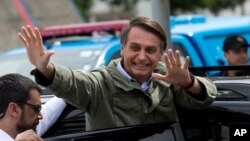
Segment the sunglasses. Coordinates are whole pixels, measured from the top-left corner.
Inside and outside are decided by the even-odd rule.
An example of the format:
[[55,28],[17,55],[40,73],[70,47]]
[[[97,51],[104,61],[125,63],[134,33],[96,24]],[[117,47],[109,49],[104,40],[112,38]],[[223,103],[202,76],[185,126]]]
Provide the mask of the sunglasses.
[[40,106],[42,105],[36,105],[28,103],[23,103],[29,106],[37,113],[39,113],[40,112],[42,107]]

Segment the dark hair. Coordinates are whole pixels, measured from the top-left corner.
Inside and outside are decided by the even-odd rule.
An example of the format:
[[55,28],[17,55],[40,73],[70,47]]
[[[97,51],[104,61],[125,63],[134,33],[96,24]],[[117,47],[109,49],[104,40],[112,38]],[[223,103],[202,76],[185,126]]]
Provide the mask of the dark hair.
[[153,33],[155,35],[160,38],[162,42],[161,45],[162,49],[165,50],[167,45],[167,42],[166,35],[163,29],[157,22],[150,19],[151,18],[143,17],[134,17],[136,18],[132,18],[129,23],[123,30],[120,37],[120,41],[122,45],[125,45],[127,42],[128,35],[132,27],[139,27],[146,31]]
[[7,107],[10,102],[20,103],[24,103],[28,101],[30,98],[30,92],[35,89],[39,91],[41,94],[41,89],[34,81],[29,78],[26,77],[19,74],[8,74],[1,77],[0,78],[0,117],[4,117],[3,116]]
[[223,43],[223,50],[224,52],[228,52],[230,50],[234,50],[240,47],[249,47],[250,45],[244,37],[240,35],[231,35],[227,37],[226,37]]

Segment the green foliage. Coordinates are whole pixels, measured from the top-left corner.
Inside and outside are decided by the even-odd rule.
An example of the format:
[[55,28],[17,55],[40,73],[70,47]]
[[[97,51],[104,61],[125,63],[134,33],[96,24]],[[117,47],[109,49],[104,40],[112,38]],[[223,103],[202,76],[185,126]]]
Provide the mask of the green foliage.
[[217,15],[219,11],[226,8],[231,8],[233,9],[238,5],[244,4],[245,0],[170,0],[171,14],[174,15],[179,11],[187,12],[188,11],[194,12],[196,9],[207,8],[213,13],[216,15]]
[[94,2],[93,0],[72,0],[75,5],[76,6],[78,10],[80,15],[82,16],[84,20],[88,21],[89,19],[89,9],[93,6]]
[[[72,0],[75,5],[77,8],[79,13],[83,18],[86,21],[90,20],[89,19],[90,14],[89,11],[91,7],[92,7],[95,2],[95,0]],[[119,7],[123,9],[120,9],[124,11],[128,11],[132,10],[138,1],[139,0],[102,0],[100,1],[107,2],[110,6],[111,8],[115,7]]]
[[[170,4],[171,11],[171,15],[174,15],[178,14],[178,11],[185,12],[194,12],[198,9],[201,9],[206,8],[216,15],[217,15],[219,11],[223,9],[228,8],[234,9],[237,5],[241,5],[247,0],[169,0]],[[96,0],[72,0],[78,9],[81,16],[87,21],[88,21],[89,17],[89,10],[93,5],[95,1]],[[110,6],[111,8],[116,7],[120,7],[124,11],[128,11],[133,10],[134,6],[137,4],[138,0],[102,0],[100,1],[107,2]]]
[[123,10],[129,10],[133,9],[136,4],[138,1],[139,0],[101,0],[108,3],[110,3],[108,4],[112,7],[116,6],[119,7],[119,6],[123,8]]

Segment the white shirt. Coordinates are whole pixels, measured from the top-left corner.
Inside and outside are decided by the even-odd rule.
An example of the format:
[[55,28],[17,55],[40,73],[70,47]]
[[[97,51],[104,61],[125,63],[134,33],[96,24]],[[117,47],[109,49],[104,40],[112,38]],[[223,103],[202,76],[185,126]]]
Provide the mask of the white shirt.
[[[37,126],[36,130],[38,135],[41,136],[57,121],[58,117],[59,117],[66,106],[66,104],[64,100],[55,96],[44,104],[42,105],[41,114],[42,112],[43,119],[40,120],[38,125]],[[2,141],[1,139],[0,141]]]
[[0,130],[0,141],[14,141],[14,139],[1,129]]

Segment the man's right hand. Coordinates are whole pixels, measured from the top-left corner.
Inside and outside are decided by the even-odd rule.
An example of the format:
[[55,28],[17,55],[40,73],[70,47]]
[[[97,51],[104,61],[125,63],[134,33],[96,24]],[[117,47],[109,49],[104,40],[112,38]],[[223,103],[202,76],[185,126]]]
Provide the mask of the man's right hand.
[[29,130],[27,130],[21,133],[16,136],[15,141],[43,141],[43,139],[39,136],[31,129]]
[[21,32],[18,33],[19,37],[25,46],[27,53],[28,56],[30,61],[39,71],[45,75],[45,77],[51,80],[53,78],[54,68],[53,64],[50,61],[50,57],[56,52],[52,51],[46,51],[43,47],[43,43],[42,38],[40,34],[39,30],[37,27],[33,28],[31,26],[27,25],[28,26],[24,26],[21,28]]

